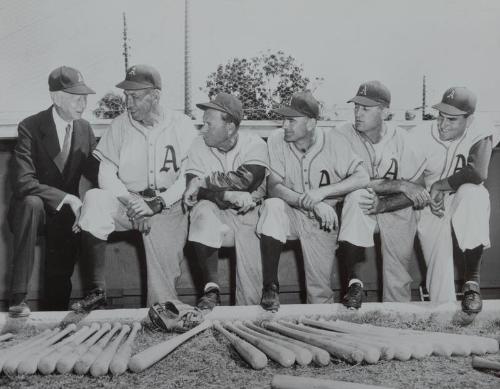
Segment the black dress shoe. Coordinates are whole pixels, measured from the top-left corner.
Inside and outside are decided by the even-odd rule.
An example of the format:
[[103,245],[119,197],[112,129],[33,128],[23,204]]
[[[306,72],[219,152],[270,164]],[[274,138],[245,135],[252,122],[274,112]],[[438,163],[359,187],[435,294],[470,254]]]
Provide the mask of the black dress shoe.
[[482,299],[480,293],[480,288],[478,284],[474,282],[466,282],[463,287],[463,294],[464,294],[462,302],[462,309],[464,313],[471,314],[475,314],[479,313],[482,309]]
[[221,304],[220,297],[220,292],[218,288],[216,287],[209,287],[204,293],[202,297],[199,300],[197,304],[197,308],[201,310],[211,310],[216,306],[217,306]]
[[260,304],[262,308],[268,311],[277,312],[280,306],[279,295],[279,286],[274,283],[263,287],[262,296]]
[[353,282],[348,288],[347,292],[342,301],[343,305],[350,309],[358,309],[362,306],[363,293],[363,289],[362,285],[358,282]]
[[71,309],[76,312],[89,311],[102,307],[106,305],[106,294],[104,290],[100,288],[95,288],[88,293],[84,298],[72,304]]

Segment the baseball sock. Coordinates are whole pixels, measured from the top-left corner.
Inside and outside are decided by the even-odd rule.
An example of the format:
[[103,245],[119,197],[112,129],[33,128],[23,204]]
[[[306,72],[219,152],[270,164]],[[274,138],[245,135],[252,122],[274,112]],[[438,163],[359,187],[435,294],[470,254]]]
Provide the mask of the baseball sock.
[[360,270],[362,266],[364,259],[364,253],[365,247],[357,246],[349,242],[345,241],[343,243],[343,252],[347,270],[348,280],[354,280],[352,279],[360,280]]
[[261,235],[260,244],[261,251],[262,257],[263,279],[263,286],[269,286],[273,283],[279,286],[278,279],[278,272],[280,256],[283,247],[283,243],[269,236]]
[[481,261],[483,249],[483,245],[480,245],[473,249],[467,249],[464,251],[465,263],[465,272],[464,277],[466,282],[471,281],[476,282],[479,286],[480,278],[480,273]]
[[218,285],[218,249],[213,247],[207,246],[197,242],[192,242],[197,258],[198,263],[203,274],[205,278],[205,284],[210,283],[214,283]]
[[86,273],[89,281],[90,289],[99,288],[105,291],[105,255],[106,241],[97,238],[87,231],[82,231],[83,261]]

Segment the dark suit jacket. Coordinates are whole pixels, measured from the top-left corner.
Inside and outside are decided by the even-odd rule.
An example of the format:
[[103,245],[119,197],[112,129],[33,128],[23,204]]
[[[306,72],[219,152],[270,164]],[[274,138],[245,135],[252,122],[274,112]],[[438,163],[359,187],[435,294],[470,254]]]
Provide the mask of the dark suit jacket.
[[39,196],[44,202],[46,209],[54,211],[63,199],[67,193],[78,196],[80,179],[83,173],[95,186],[97,184],[98,162],[91,154],[95,147],[96,141],[92,128],[86,120],[81,119],[73,121],[73,132],[70,153],[63,172],[60,172],[54,161],[60,150],[56,129],[52,114],[52,106],[48,109],[25,119],[18,125],[18,139],[14,150],[12,175],[14,196],[20,198],[29,195]]

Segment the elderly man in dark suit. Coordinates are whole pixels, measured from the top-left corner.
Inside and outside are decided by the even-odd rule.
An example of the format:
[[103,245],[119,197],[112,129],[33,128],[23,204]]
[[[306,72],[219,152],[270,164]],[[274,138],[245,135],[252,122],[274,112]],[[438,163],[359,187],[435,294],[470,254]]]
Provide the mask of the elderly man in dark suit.
[[86,85],[80,72],[74,68],[63,66],[51,72],[48,80],[50,93],[53,104],[50,108],[25,119],[18,125],[18,138],[13,157],[13,194],[8,215],[8,219],[14,239],[14,251],[13,266],[10,290],[9,313],[12,317],[29,316],[30,310],[25,301],[29,282],[32,273],[37,236],[42,234],[46,236],[45,267],[45,310],[66,310],[71,292],[71,279],[79,245],[79,229],[77,222],[82,203],[78,196],[80,179],[83,174],[95,184],[97,180],[97,161],[93,159],[92,154],[96,141],[90,124],[81,118],[87,102],[87,95],[96,93]]

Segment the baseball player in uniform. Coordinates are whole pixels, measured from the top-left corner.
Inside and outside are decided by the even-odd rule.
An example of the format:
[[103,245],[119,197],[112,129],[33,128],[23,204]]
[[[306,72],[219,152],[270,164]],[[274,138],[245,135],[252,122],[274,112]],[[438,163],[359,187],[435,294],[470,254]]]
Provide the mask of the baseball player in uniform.
[[365,186],[368,182],[368,175],[360,159],[352,150],[344,137],[333,131],[317,127],[319,116],[319,104],[308,90],[294,95],[289,106],[283,106],[275,111],[284,117],[283,128],[269,136],[268,145],[271,172],[268,181],[268,198],[264,203],[256,230],[261,238],[261,253],[263,261],[263,288],[261,305],[265,310],[275,311],[279,309],[279,291],[278,272],[279,260],[283,245],[288,240],[300,239],[304,260],[308,303],[324,303],[333,301],[333,292],[331,288],[331,275],[337,242],[338,220],[334,206],[338,197]]
[[180,274],[180,263],[183,259],[183,250],[187,234],[187,218],[183,213],[180,200],[185,187],[184,170],[189,146],[198,134],[188,116],[167,110],[160,102],[161,92],[161,77],[157,70],[147,65],[134,65],[127,70],[126,79],[116,86],[124,90],[128,110],[113,121],[96,148],[95,155],[100,161],[99,180],[100,189],[89,190],[85,197],[79,224],[83,232],[84,254],[89,280],[89,292],[85,298],[72,306],[74,310],[90,309],[100,305],[105,299],[105,247],[108,236],[111,232],[136,229],[142,232],[146,254],[148,287],[148,305],[177,298],[175,283]]
[[432,107],[439,111],[437,121],[430,126],[422,129],[416,128],[412,133],[425,161],[423,173],[426,187],[431,197],[430,206],[420,211],[418,217],[418,234],[427,266],[426,282],[431,301],[447,302],[456,300],[454,279],[453,248],[453,241],[455,239],[465,263],[462,310],[470,314],[478,313],[482,308],[482,303],[479,286],[480,266],[483,249],[490,247],[489,232],[490,203],[488,190],[482,185],[487,176],[488,168],[493,146],[497,140],[493,125],[475,120],[473,115],[476,107],[476,98],[472,92],[464,87],[452,87],[445,91],[441,102]]
[[[421,208],[429,203],[430,197],[424,186],[412,182],[419,171],[419,159],[412,149],[407,132],[384,120],[391,101],[390,91],[380,81],[369,81],[360,85],[356,96],[348,101],[354,103],[355,122],[343,125],[338,130],[348,141],[352,150],[362,158],[370,175],[370,181],[366,189],[359,190],[348,195],[345,200],[339,237],[344,253],[349,282],[347,292],[343,302],[348,308],[360,308],[362,303],[363,285],[359,274],[364,255],[365,247],[374,247],[373,234],[380,231],[383,260],[383,301],[411,301],[411,286],[410,263],[413,257],[414,238],[416,233],[415,211],[407,205],[412,205]],[[401,201],[406,208],[395,210]],[[361,207],[353,206],[357,201]],[[408,199],[413,200],[408,204]]]
[[218,249],[223,246],[236,246],[236,305],[258,304],[262,279],[262,268],[259,247],[259,239],[255,232],[255,228],[258,218],[258,209],[254,207],[265,196],[265,177],[267,173],[268,157],[266,143],[259,137],[251,134],[239,133],[239,124],[243,117],[242,103],[233,95],[220,92],[211,102],[196,105],[204,111],[203,120],[202,137],[195,140],[189,152],[186,171],[187,187],[183,197],[184,204],[191,209],[188,241],[193,245],[200,267],[205,278],[204,292],[198,303],[198,309],[209,310],[220,304],[220,290],[218,280]]

